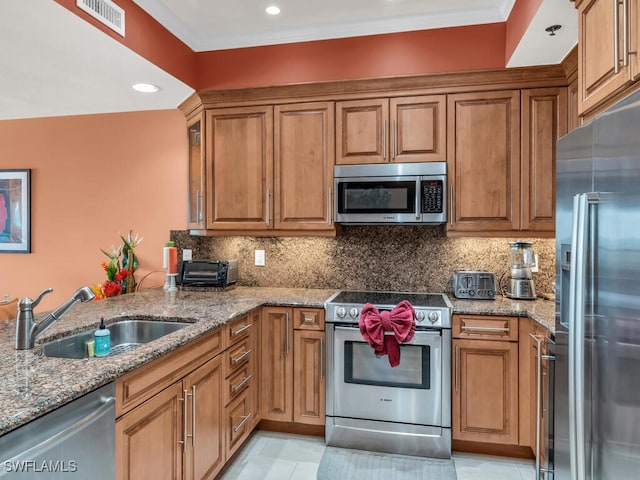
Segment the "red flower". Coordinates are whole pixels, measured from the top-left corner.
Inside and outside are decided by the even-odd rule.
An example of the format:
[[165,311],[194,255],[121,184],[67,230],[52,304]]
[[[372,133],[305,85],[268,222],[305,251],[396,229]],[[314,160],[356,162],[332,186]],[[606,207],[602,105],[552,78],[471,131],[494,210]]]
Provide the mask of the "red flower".
[[107,280],[103,283],[102,288],[105,297],[111,297],[119,295],[121,292],[122,288],[121,284],[114,281]]
[[115,281],[120,282],[125,279],[129,277],[130,273],[130,271],[126,269],[121,269],[117,271],[117,272],[114,279]]

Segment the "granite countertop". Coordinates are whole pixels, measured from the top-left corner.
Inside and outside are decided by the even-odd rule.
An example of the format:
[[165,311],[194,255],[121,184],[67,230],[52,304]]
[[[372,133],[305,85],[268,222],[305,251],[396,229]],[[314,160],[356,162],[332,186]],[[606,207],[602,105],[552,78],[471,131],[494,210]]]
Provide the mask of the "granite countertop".
[[[155,289],[75,306],[59,321],[39,338],[33,350],[14,350],[15,321],[0,321],[0,431],[1,435],[75,399],[172,350],[191,341],[241,315],[261,305],[305,306],[321,308],[337,290],[288,288],[239,287],[225,291],[182,291],[170,293]],[[45,357],[41,355],[42,343],[71,334],[97,327],[102,316],[107,324],[132,317],[190,322],[194,324],[118,356],[82,360]],[[502,298],[492,301],[460,301],[449,294],[455,313],[467,313],[522,316],[528,316],[553,331],[554,302],[543,300],[519,302]]]

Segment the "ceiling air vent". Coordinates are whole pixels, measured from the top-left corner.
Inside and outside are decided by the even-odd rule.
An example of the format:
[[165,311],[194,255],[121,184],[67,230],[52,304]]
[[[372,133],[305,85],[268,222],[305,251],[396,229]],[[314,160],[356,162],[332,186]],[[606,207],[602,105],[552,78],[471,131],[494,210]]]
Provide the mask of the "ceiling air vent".
[[76,5],[83,10],[96,19],[122,36],[125,37],[125,11],[120,7],[110,0],[76,0]]

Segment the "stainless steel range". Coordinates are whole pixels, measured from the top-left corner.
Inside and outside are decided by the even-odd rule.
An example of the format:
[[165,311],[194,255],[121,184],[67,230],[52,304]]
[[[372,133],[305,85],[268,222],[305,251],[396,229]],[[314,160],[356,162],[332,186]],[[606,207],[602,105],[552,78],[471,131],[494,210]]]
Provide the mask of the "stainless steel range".
[[[446,458],[451,457],[451,319],[452,305],[444,294],[342,291],[325,302],[326,318],[327,351],[326,445],[402,454]],[[363,339],[358,326],[361,309],[368,302],[381,311],[390,311],[403,300],[408,300],[415,309],[416,333],[410,342],[400,344],[400,365],[391,367],[386,356],[377,357],[368,343]]]

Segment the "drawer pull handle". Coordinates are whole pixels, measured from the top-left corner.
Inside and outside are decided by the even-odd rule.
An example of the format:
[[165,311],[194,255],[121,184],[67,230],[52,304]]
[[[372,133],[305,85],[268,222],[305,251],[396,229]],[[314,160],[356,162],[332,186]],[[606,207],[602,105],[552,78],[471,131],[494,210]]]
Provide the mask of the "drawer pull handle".
[[312,317],[305,316],[304,318],[304,322],[307,323],[314,323],[314,318]]
[[251,412],[250,414],[247,415],[242,417],[243,419],[238,426],[234,427],[233,428],[234,433],[237,433],[240,429],[244,428],[243,427],[246,423],[252,416]]
[[253,324],[247,324],[247,325],[243,327],[238,330],[234,331],[232,331],[232,337],[238,336],[250,328]]
[[509,332],[509,327],[494,327],[472,326],[467,326],[463,325],[462,327],[461,325],[461,330],[465,331],[474,332],[472,331],[483,332]]
[[236,364],[240,362],[249,355],[252,351],[253,350],[247,350],[240,355],[236,357],[231,359],[231,363],[234,364]]
[[245,377],[244,377],[240,383],[236,385],[231,387],[232,393],[235,393],[248,383],[252,376],[250,375]]

